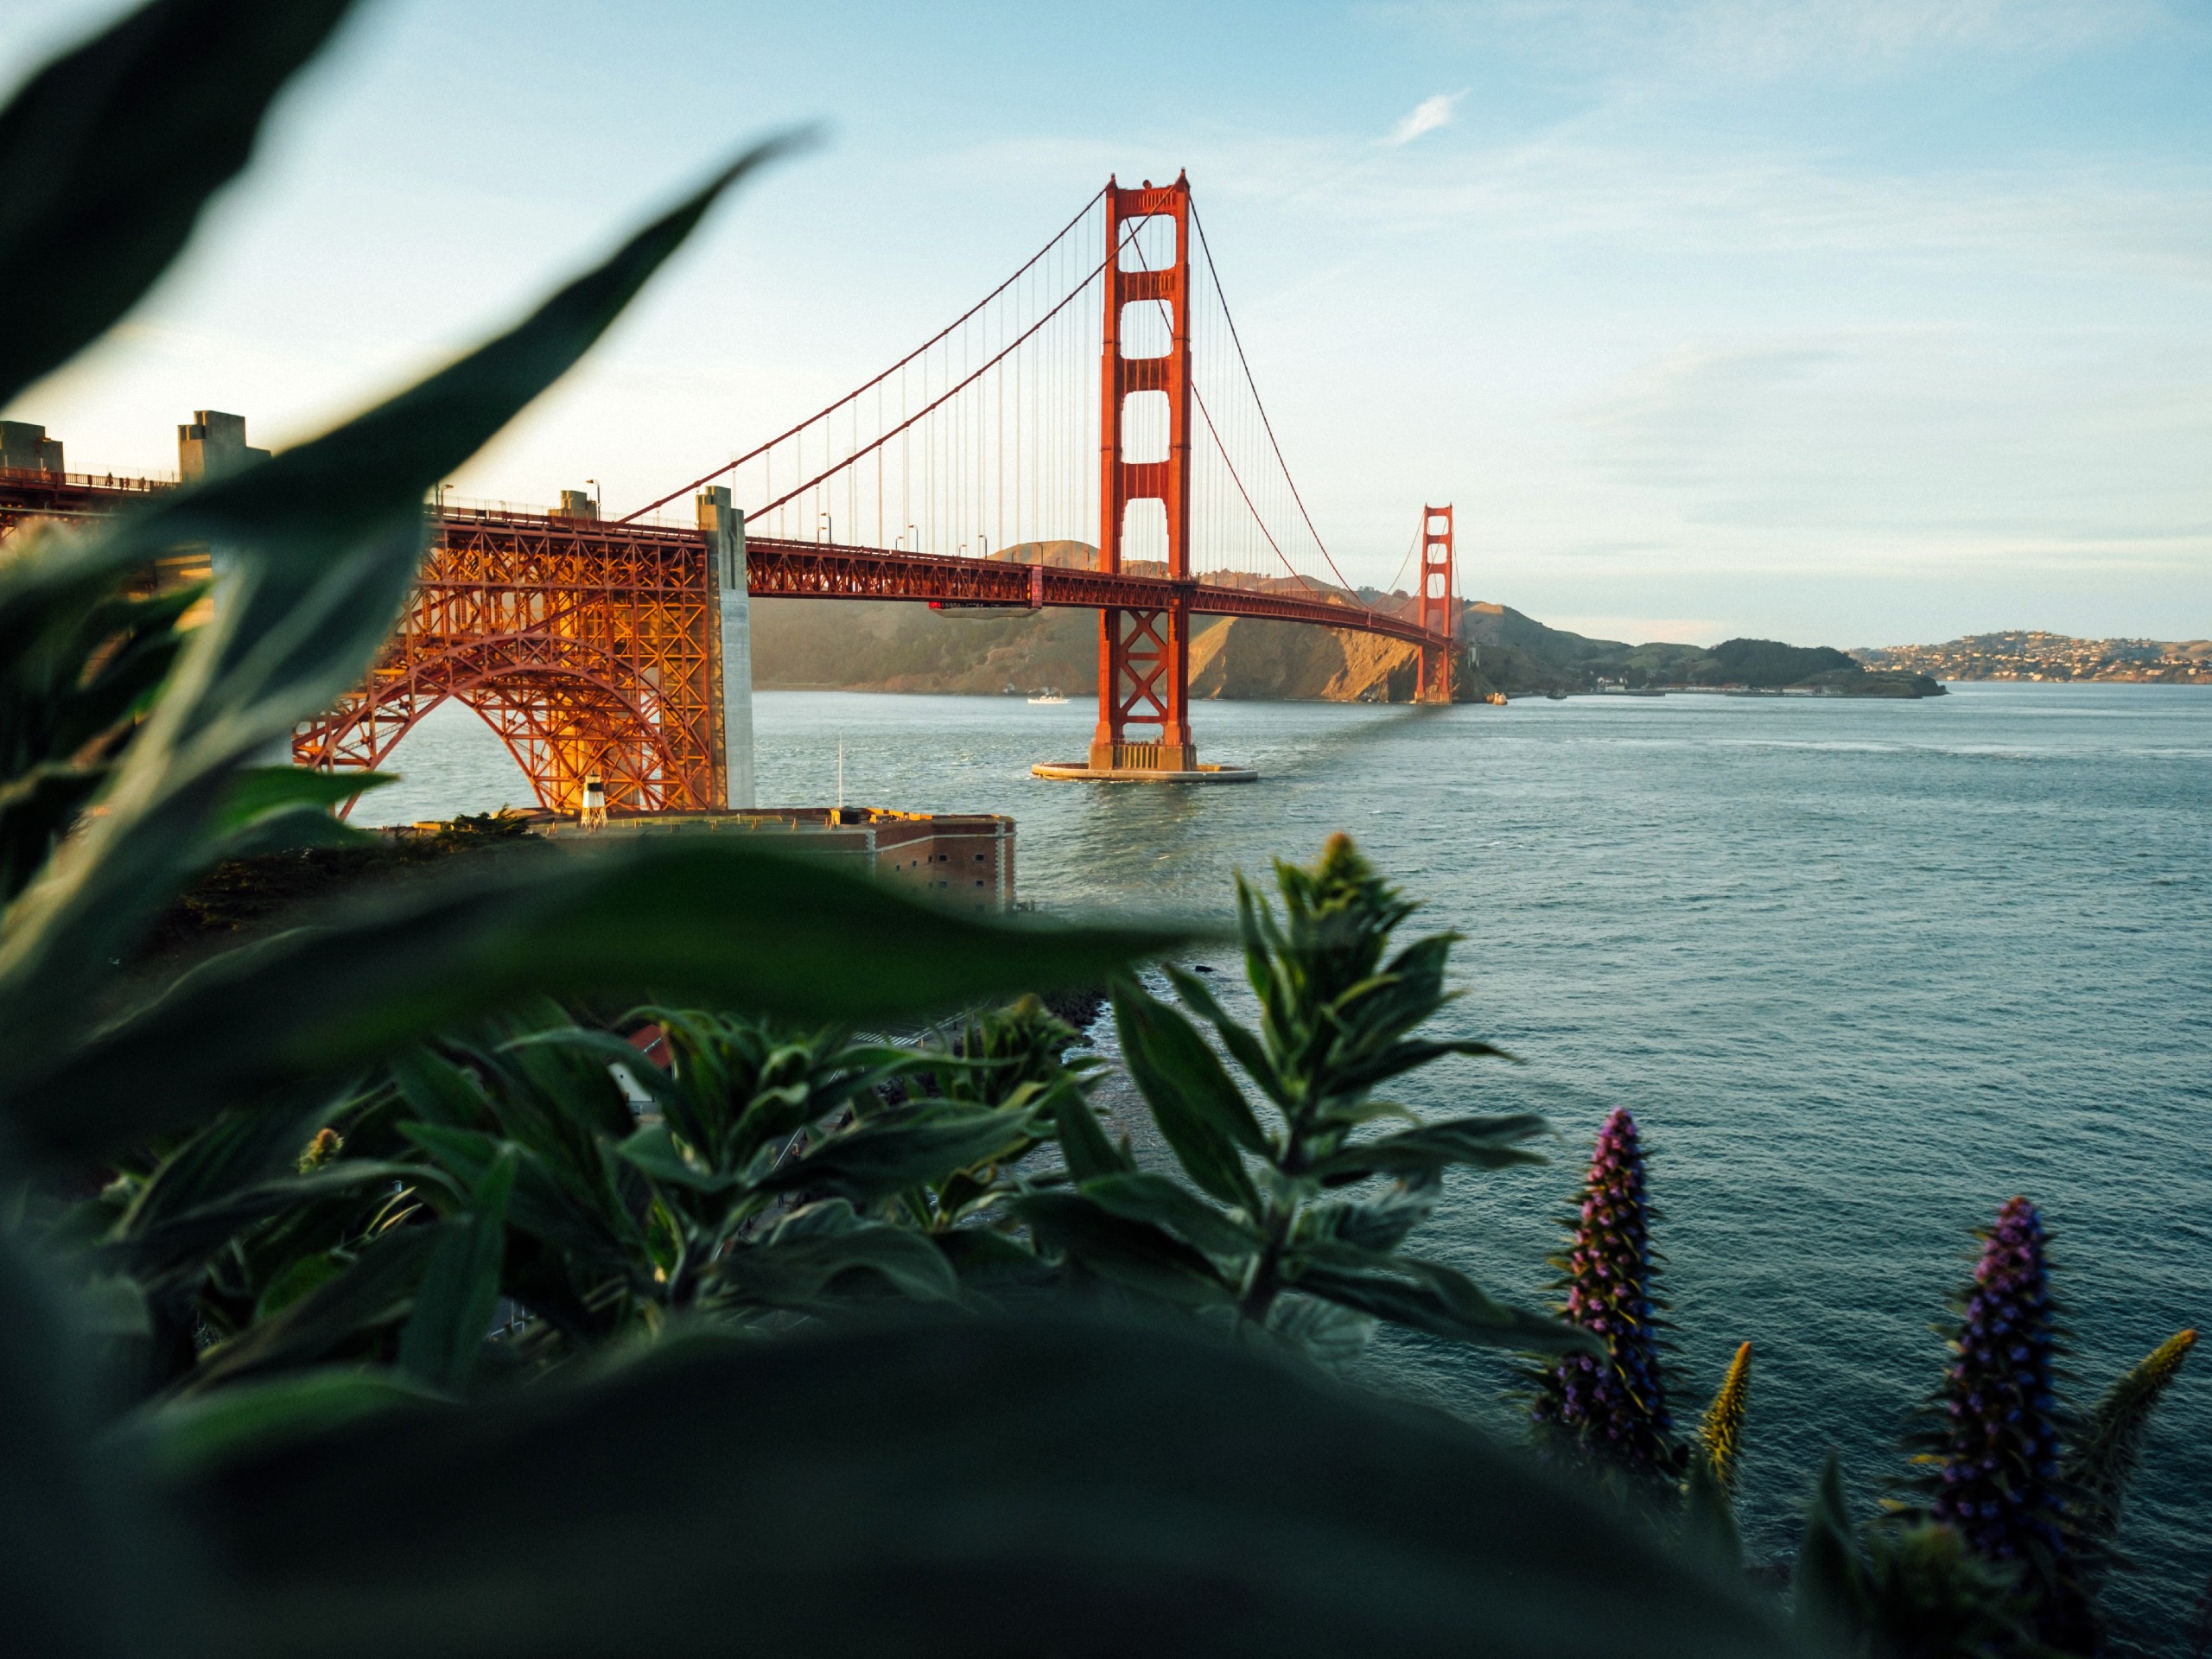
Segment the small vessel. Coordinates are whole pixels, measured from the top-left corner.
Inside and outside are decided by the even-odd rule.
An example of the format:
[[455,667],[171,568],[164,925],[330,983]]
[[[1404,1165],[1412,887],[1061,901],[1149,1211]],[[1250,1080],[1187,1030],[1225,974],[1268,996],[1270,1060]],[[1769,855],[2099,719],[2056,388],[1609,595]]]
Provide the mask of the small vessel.
[[1056,688],[1047,687],[1040,692],[1029,696],[1027,701],[1033,705],[1056,705],[1067,703],[1068,698]]

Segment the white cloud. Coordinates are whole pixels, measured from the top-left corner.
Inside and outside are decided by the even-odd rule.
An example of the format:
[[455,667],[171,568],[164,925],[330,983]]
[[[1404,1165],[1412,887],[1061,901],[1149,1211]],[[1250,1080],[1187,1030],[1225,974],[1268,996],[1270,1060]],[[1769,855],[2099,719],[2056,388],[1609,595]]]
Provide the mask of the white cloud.
[[1391,145],[1403,145],[1429,132],[1451,124],[1455,118],[1456,105],[1466,94],[1463,92],[1433,95],[1418,105],[1397,124],[1385,142]]

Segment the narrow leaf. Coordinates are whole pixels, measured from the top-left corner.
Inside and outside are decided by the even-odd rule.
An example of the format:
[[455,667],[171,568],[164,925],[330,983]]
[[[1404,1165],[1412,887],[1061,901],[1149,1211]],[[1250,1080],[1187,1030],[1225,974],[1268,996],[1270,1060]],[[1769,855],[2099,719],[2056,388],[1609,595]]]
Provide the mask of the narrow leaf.
[[518,1158],[516,1147],[504,1146],[471,1196],[470,1212],[464,1222],[447,1233],[429,1261],[400,1342],[399,1360],[403,1368],[432,1387],[456,1395],[464,1392],[486,1336],[498,1297],[505,1254],[506,1215],[516,1182]]
[[1156,1173],[1141,1173],[1112,1175],[1083,1183],[1081,1193],[1116,1216],[1163,1226],[1211,1255],[1236,1259],[1257,1252],[1262,1241],[1249,1226],[1219,1211],[1171,1179]]
[[245,167],[270,103],[348,11],[350,0],[154,0],[42,68],[0,112],[0,172],[10,182],[0,200],[0,404],[98,338],[149,287],[186,243],[208,197]]
[[1248,1105],[1215,1055],[1185,1019],[1125,977],[1116,977],[1110,987],[1116,1026],[1131,1077],[1145,1096],[1164,1137],[1191,1178],[1203,1189],[1225,1202],[1256,1208],[1250,1181],[1240,1161],[1239,1148],[1264,1154],[1268,1143]]
[[471,872],[348,908],[349,921],[285,934],[205,963],[152,1006],[73,1050],[59,1042],[16,1053],[17,1067],[45,1069],[37,1087],[24,1075],[7,1101],[25,1140],[52,1153],[90,1154],[197,1120],[228,1103],[314,1078],[342,1075],[533,995],[683,998],[809,1021],[856,1020],[922,1014],[991,995],[1082,982],[1187,938],[1182,929],[1135,925],[1071,927],[961,916],[834,867],[711,838],[649,842],[611,856],[583,852],[519,870]]
[[[496,1649],[510,1654],[1050,1652],[1079,1659],[1153,1654],[1263,1654],[1289,1659],[1637,1655],[1638,1659],[1783,1659],[1789,1645],[1752,1596],[1688,1570],[1643,1527],[1442,1414],[1395,1407],[1193,1334],[1046,1318],[940,1319],[767,1344],[682,1342],[583,1385],[540,1384],[462,1411],[391,1414],[314,1442],[226,1465],[179,1494],[210,1547],[243,1578],[220,1634],[226,1659],[327,1659],[374,1653],[449,1659],[486,1652],[486,1609],[497,1610]],[[622,1570],[607,1569],[609,1540],[621,1541]]]

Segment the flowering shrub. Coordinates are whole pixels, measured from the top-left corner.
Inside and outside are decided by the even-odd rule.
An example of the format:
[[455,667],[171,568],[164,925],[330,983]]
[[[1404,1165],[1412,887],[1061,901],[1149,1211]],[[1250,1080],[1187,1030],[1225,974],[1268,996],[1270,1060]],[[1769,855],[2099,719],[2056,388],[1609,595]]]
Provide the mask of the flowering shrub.
[[1660,1475],[1672,1471],[1681,1459],[1673,1434],[1660,1363],[1643,1156],[1635,1121],[1624,1109],[1608,1116],[1595,1145],[1571,1249],[1561,1259],[1564,1315],[1605,1342],[1605,1356],[1572,1355],[1541,1371],[1531,1415],[1548,1439],[1634,1475]]

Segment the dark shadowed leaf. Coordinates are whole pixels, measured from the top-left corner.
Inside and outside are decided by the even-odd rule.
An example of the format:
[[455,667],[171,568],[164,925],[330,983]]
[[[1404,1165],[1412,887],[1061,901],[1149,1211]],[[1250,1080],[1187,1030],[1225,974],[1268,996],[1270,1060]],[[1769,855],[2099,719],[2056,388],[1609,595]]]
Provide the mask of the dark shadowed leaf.
[[257,1222],[296,1211],[326,1198],[366,1192],[376,1187],[440,1179],[437,1172],[414,1166],[371,1160],[344,1160],[306,1174],[246,1185],[192,1209],[128,1224],[128,1230],[103,1253],[137,1271],[156,1271],[177,1258],[207,1250]]
[[1808,1503],[1794,1574],[1794,1616],[1796,1637],[1808,1650],[1817,1653],[1853,1651],[1866,1617],[1867,1595],[1865,1571],[1855,1540],[1838,1453],[1830,1450]]
[[[952,1301],[959,1296],[958,1281],[948,1259],[920,1234],[860,1219],[843,1200],[829,1200],[795,1212],[763,1244],[734,1251],[726,1259],[719,1278],[740,1299],[762,1305],[802,1310],[819,1306],[836,1290],[884,1287],[920,1301]],[[877,1281],[864,1287],[855,1285],[855,1279]]]
[[1188,937],[1169,927],[1028,925],[959,916],[826,864],[704,839],[651,842],[608,856],[587,852],[516,870],[466,874],[353,910],[351,924],[296,931],[203,965],[150,1007],[73,1052],[56,1044],[42,1086],[19,1093],[13,1106],[22,1137],[51,1152],[87,1153],[193,1120],[263,1091],[350,1071],[536,994],[687,999],[810,1021],[861,1020],[939,1010],[995,994],[1084,982]]
[[380,1236],[362,1251],[351,1267],[270,1319],[257,1324],[206,1355],[181,1390],[188,1395],[255,1373],[313,1363],[358,1333],[396,1320],[405,1313],[429,1255],[462,1224],[447,1222],[397,1228]]
[[245,166],[270,102],[348,10],[350,0],[155,0],[41,69],[0,112],[0,404],[74,355],[121,316],[152,283],[186,243],[207,198]]
[[501,1147],[482,1179],[472,1189],[467,1215],[449,1229],[429,1260],[402,1335],[398,1357],[402,1367],[430,1387],[456,1395],[464,1392],[489,1329],[499,1295],[508,1208],[516,1181],[519,1152],[511,1145]]
[[820,1191],[863,1205],[987,1161],[1024,1139],[1027,1120],[1023,1113],[993,1110],[949,1111],[939,1109],[923,1111],[905,1110],[874,1115],[850,1128],[830,1136],[804,1156],[786,1161],[758,1183],[763,1191],[796,1192]]
[[68,1303],[21,1254],[13,1236],[0,1236],[0,1598],[9,1650],[57,1659],[128,1659],[162,1650],[197,1654],[195,1610],[172,1554],[161,1548],[133,1508],[137,1483],[93,1466],[90,1440],[97,1414],[110,1405],[91,1347],[73,1332]]
[[1166,1176],[1147,1172],[1111,1175],[1081,1184],[1081,1193],[1116,1216],[1166,1227],[1198,1248],[1217,1256],[1236,1258],[1248,1255],[1260,1249],[1261,1238],[1248,1224],[1226,1216]]
[[111,1439],[168,1478],[191,1476],[209,1466],[323,1433],[381,1411],[444,1403],[447,1398],[405,1372],[381,1366],[330,1365],[306,1370],[147,1408],[111,1432]]
[[1158,1226],[1118,1216],[1094,1200],[1072,1192],[1037,1192],[1015,1198],[1008,1207],[1029,1225],[1044,1248],[1065,1253],[1093,1274],[1133,1291],[1180,1305],[1202,1307],[1224,1305],[1230,1300],[1231,1287],[1204,1254]]
[[[702,1658],[732,1653],[1140,1655],[1488,1656],[1490,1659],[1779,1659],[1787,1643],[1749,1598],[1670,1560],[1643,1530],[1555,1484],[1531,1464],[1438,1415],[1395,1408],[1186,1335],[1042,1319],[1012,1324],[968,1319],[752,1347],[681,1343],[586,1389],[538,1388],[466,1413],[392,1416],[219,1471],[185,1497],[243,1592],[230,1605],[224,1651],[238,1659],[461,1659],[486,1652],[485,1609],[498,1608],[496,1652]],[[346,1516],[343,1548],[327,1527]]]
[[1541,1352],[1604,1352],[1601,1344],[1587,1332],[1563,1322],[1496,1300],[1464,1274],[1442,1264],[1338,1245],[1315,1245],[1295,1252],[1287,1262],[1287,1279],[1296,1289],[1385,1319],[1471,1344]]

